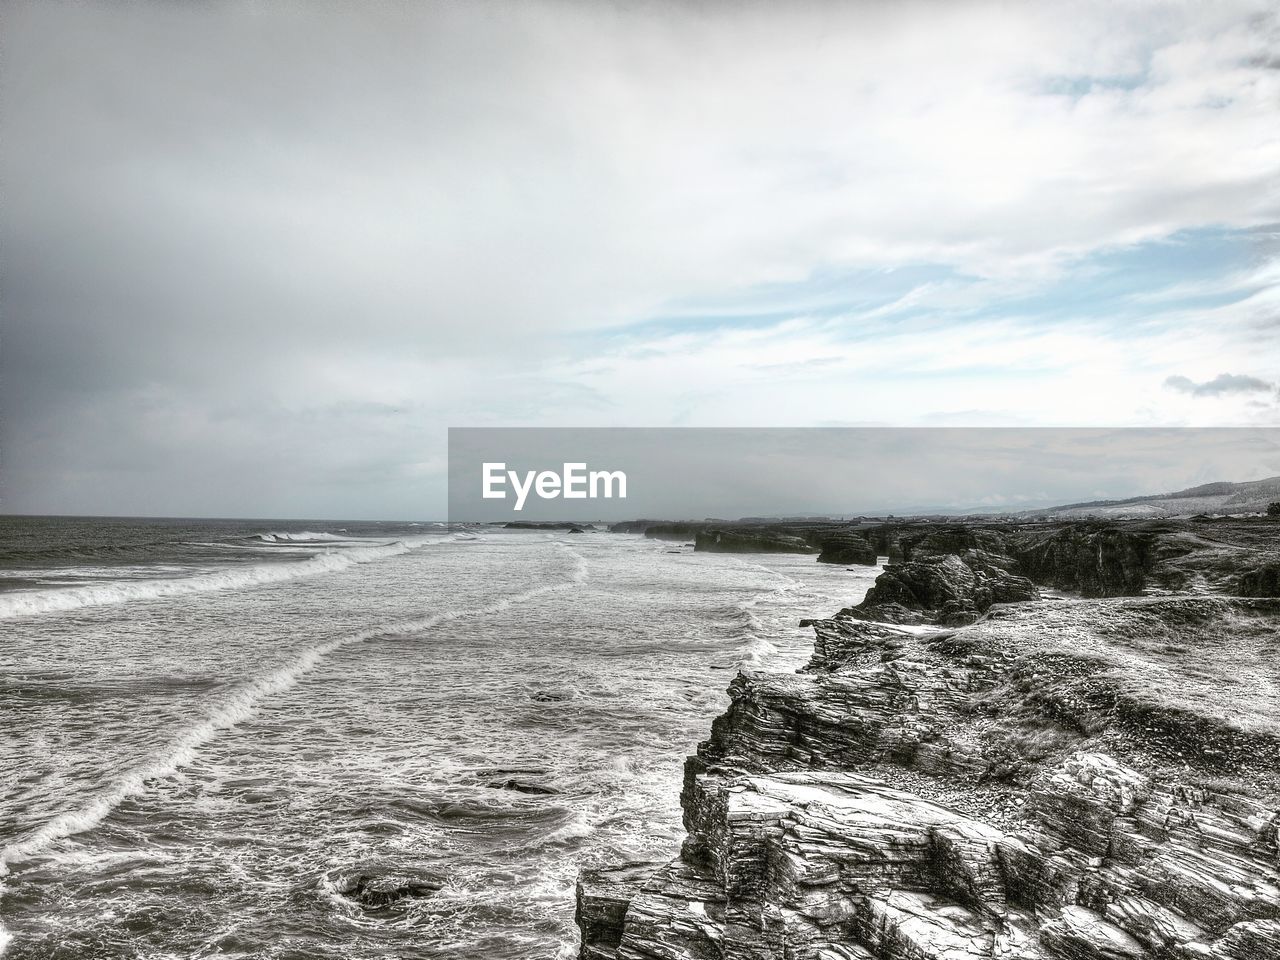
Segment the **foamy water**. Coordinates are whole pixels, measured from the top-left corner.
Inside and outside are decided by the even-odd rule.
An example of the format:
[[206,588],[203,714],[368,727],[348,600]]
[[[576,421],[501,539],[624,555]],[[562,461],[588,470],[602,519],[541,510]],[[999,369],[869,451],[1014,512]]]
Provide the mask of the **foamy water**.
[[[290,551],[301,543],[330,552],[256,562],[248,552],[227,570],[192,566],[181,591],[165,585],[99,603],[40,607],[7,620],[0,658],[0,862],[6,872],[0,906],[6,957],[274,957],[548,958],[574,955],[573,882],[580,867],[627,857],[670,857],[681,835],[678,796],[682,761],[726,702],[723,691],[737,666],[794,669],[809,653],[812,636],[795,622],[860,599],[875,573],[815,564],[812,557],[711,556],[636,537],[486,531],[474,539],[404,530],[370,545],[366,531],[314,527],[268,531]],[[383,877],[432,877],[436,892],[379,908],[344,897],[341,880],[355,873]],[[84,585],[64,571],[42,589],[64,593],[131,584],[131,579]],[[127,558],[142,563],[145,545]]]

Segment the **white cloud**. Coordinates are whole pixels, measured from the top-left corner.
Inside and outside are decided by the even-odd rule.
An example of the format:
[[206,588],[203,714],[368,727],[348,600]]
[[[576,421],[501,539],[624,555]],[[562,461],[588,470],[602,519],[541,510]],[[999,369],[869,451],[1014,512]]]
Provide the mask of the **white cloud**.
[[[15,5],[5,19],[4,246],[10,251],[5,381],[11,500],[65,486],[61,510],[88,496],[137,496],[137,482],[101,483],[103,464],[132,457],[163,487],[191,448],[218,446],[218,465],[249,463],[287,437],[295,458],[260,468],[235,499],[363,462],[373,468],[428,461],[449,422],[814,422],[835,419],[911,422],[973,411],[1031,422],[1199,422],[1206,406],[1160,388],[1170,374],[1205,380],[1226,369],[1276,379],[1247,342],[1275,318],[1274,302],[1183,317],[1080,318],[1070,325],[979,316],[992,299],[1067,275],[1078,258],[1203,226],[1246,228],[1279,220],[1280,134],[1273,119],[1280,72],[1265,65],[1278,33],[1269,4],[583,4],[539,2],[502,4]],[[642,343],[590,338],[653,316],[672,303],[733,299],[767,283],[795,283],[832,268],[894,268],[921,262],[952,268],[989,285],[928,282],[885,311],[830,321],[804,315],[761,330],[648,334]],[[105,441],[79,427],[89,411],[132,425],[154,396],[183,416],[142,437],[130,426]],[[1224,397],[1213,415],[1255,422],[1271,413]],[[314,496],[350,504],[385,494],[339,484]],[[908,307],[934,310],[930,327],[891,324]],[[1161,329],[1138,354],[1132,338]]]

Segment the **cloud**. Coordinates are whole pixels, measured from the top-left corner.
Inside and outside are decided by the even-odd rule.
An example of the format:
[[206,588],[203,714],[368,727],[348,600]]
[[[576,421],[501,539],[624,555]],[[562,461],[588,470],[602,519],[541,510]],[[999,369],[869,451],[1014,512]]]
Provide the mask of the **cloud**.
[[[1202,412],[1152,394],[1170,372],[1258,364],[1241,331],[1261,339],[1275,311],[1274,271],[1240,260],[1197,279],[1203,289],[1253,306],[1183,305],[1173,293],[1107,313],[1025,300],[1049,290],[1106,288],[1096,263],[1207,229],[1244,237],[1279,219],[1280,136],[1273,121],[1280,74],[1264,65],[1280,33],[1272,4],[830,3],[756,4],[497,2],[480,4],[282,3],[7,4],[3,43],[4,321],[0,371],[3,508],[56,511],[425,515],[440,498],[416,466],[438,455],[446,426],[472,423],[912,421],[979,410],[1025,422],[1193,420]],[[754,334],[735,324],[654,323],[688,304],[733,304],[767,311]],[[1088,388],[1091,357],[1107,372],[1106,391]]]
[[1252,376],[1223,373],[1210,380],[1198,383],[1184,376],[1174,375],[1167,378],[1163,383],[1168,388],[1197,397],[1216,397],[1229,394],[1240,394],[1272,391],[1276,389],[1276,384]]

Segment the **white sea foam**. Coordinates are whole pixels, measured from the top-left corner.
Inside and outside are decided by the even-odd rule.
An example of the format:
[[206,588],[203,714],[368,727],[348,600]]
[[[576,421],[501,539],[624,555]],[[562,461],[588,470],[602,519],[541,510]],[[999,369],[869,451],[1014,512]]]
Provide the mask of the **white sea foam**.
[[241,589],[277,583],[346,569],[354,565],[406,553],[411,547],[403,542],[397,541],[376,546],[331,550],[294,563],[261,564],[178,578],[120,581],[53,590],[15,591],[0,595],[0,619],[72,610],[90,606],[204,593],[212,591]]
[[371,539],[351,536],[345,536],[324,532],[302,531],[304,532],[272,532],[256,535],[255,539],[270,543],[319,543],[356,542]]
[[234,691],[203,721],[185,730],[161,753],[130,771],[84,806],[55,817],[20,840],[0,851],[0,873],[10,864],[41,852],[56,840],[94,828],[123,801],[142,792],[149,781],[171,775],[194,759],[199,748],[213,739],[219,732],[230,728],[248,718],[263,698],[289,689],[325,655],[345,641],[337,640],[308,650],[292,663],[264,676],[243,684]]
[[797,592],[803,585],[797,580],[758,564],[743,562],[741,567],[766,573],[784,581],[778,586],[762,590],[735,606],[735,618],[740,630],[736,638],[740,644],[735,651],[740,667],[754,669],[762,667],[765,662],[779,653],[779,648],[763,635],[767,632],[766,625],[756,613],[756,608],[762,603],[777,602]]
[[596,830],[592,817],[582,811],[578,811],[563,825],[547,834],[537,842],[536,847],[551,844],[567,844],[592,835]]
[[768,641],[753,637],[751,640],[739,647],[735,652],[739,658],[740,667],[757,668],[761,666],[770,658],[778,654],[778,648]]
[[[220,733],[248,719],[263,699],[290,690],[327,655],[346,645],[382,637],[411,635],[455,619],[499,612],[539,595],[569,588],[586,580],[588,568],[583,557],[564,547],[576,562],[567,581],[544,585],[503,597],[477,609],[455,610],[381,626],[332,640],[308,649],[292,662],[236,688],[201,722],[186,729],[152,759],[134,768],[79,809],[55,817],[0,851],[0,878],[8,873],[8,865],[36,856],[60,839],[95,828],[126,799],[140,795],[151,781],[168,777],[195,760],[198,751]],[[402,551],[409,549],[398,543]]]

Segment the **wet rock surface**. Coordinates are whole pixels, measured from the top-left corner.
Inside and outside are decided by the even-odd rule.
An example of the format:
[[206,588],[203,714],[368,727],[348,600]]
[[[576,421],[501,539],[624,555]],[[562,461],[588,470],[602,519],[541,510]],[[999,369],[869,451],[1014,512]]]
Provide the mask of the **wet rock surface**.
[[1280,597],[1280,564],[1268,564],[1249,571],[1243,574],[1240,579],[1239,595],[1247,597]]
[[814,553],[819,551],[803,537],[767,529],[759,530],[743,528],[714,529],[698,532],[695,538],[696,550],[725,553]]
[[509,778],[491,781],[485,785],[495,789],[509,790],[530,795],[555,795],[561,792],[557,789],[547,784],[532,780],[517,778]]
[[855,534],[835,534],[817,537],[820,550],[818,561],[825,563],[874,566],[878,559],[878,551],[876,545],[866,537]]
[[332,871],[324,878],[333,892],[363,907],[373,909],[389,907],[402,900],[432,896],[444,886],[446,878],[436,873],[401,864],[365,863]]
[[[796,674],[743,671],[731,682],[729,707],[686,765],[682,802],[687,838],[673,861],[584,874],[578,893],[584,958],[784,960],[1277,960],[1280,943],[1280,600],[1239,597],[1241,574],[1275,561],[1276,544],[1247,525],[1237,537],[1181,525],[1109,530],[1096,523],[1027,533],[972,530],[895,531],[891,564],[861,605],[807,623],[815,637],[812,660]],[[1085,597],[1041,597],[1040,588],[1070,586]]]
[[507,521],[502,526],[506,529],[578,532],[595,531],[595,525],[588,523],[581,524],[565,521]]
[[625,918],[630,905],[641,892],[644,885],[664,864],[645,861],[627,863],[581,872],[577,883],[575,920],[583,934],[582,960],[613,957],[623,935]]

